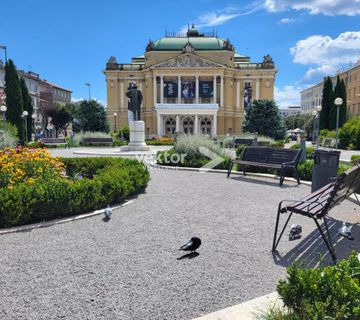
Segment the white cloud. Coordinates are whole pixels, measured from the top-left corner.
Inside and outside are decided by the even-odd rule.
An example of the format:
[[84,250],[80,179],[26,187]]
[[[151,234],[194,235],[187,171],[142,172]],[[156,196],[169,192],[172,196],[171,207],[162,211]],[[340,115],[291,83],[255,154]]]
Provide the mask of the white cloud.
[[296,20],[292,18],[284,18],[280,20],[279,23],[280,24],[287,24],[295,22]]
[[219,14],[215,13],[206,13],[198,18],[199,22],[198,25],[199,29],[200,27],[215,26],[221,25],[234,18],[240,15],[235,13],[234,14],[222,13]]
[[306,83],[310,80],[320,80],[322,77],[335,74],[340,67],[356,63],[360,58],[360,31],[356,31],[352,32],[348,31],[340,34],[337,38],[331,38],[330,36],[318,35],[314,35],[297,42],[294,47],[290,48],[290,51],[293,56],[293,62],[305,65],[309,65],[310,67],[301,81]]
[[325,64],[332,65],[336,65],[350,63],[354,63],[360,59],[360,31],[354,32],[343,32],[336,38],[333,39],[329,36],[317,35],[311,36],[303,40],[298,41],[295,46],[290,49],[290,51],[294,57],[294,62],[302,64],[314,64],[321,65]]
[[274,96],[275,100],[279,106],[279,107],[284,108],[290,106],[296,106],[300,105],[300,93],[304,88],[305,87],[288,85],[286,86],[285,86],[281,89],[277,87],[275,87],[274,92]]
[[311,80],[315,78],[323,78],[321,77],[332,75],[336,73],[337,69],[336,67],[329,65],[326,64],[321,66],[312,68],[309,69],[304,76],[303,80],[306,81]]
[[264,6],[266,10],[270,12],[274,12],[283,11],[288,9],[301,10],[306,10],[310,12],[310,14],[322,14],[332,16],[336,15],[340,15],[355,16],[360,14],[360,0],[265,0]]
[[[229,6],[223,9],[211,12],[207,12],[201,15],[195,19],[195,24],[197,28],[218,26],[224,24],[229,21],[239,16],[243,16],[248,15],[260,10],[264,7],[263,3],[258,0],[245,7],[245,10],[241,10],[237,7],[233,7]],[[185,33],[188,29],[187,24],[180,29],[180,33]]]

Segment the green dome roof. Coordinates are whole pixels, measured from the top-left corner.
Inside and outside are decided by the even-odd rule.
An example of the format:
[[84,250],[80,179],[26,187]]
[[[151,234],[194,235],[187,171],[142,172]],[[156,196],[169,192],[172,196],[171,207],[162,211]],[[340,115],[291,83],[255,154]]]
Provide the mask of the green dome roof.
[[181,51],[188,42],[189,42],[195,50],[224,50],[224,44],[225,40],[217,37],[164,37],[154,42],[152,50],[165,51]]

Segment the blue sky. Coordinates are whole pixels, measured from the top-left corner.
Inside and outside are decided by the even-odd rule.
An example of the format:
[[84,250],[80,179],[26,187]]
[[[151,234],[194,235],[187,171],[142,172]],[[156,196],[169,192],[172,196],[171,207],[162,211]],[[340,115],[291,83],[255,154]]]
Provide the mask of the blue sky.
[[[360,58],[360,0],[262,0],[246,1],[202,0],[139,0],[135,1],[95,0],[37,0],[27,1],[1,0],[0,45],[6,45],[8,49],[8,57],[13,59],[19,69],[31,70],[40,74],[43,79],[72,90],[74,99],[87,98],[88,94],[85,82],[91,82],[91,95],[106,104],[106,90],[104,77],[102,71],[109,56],[115,56],[118,62],[129,63],[132,56],[142,55],[149,39],[155,40],[164,36],[165,31],[180,31],[190,23],[195,23],[201,31],[212,31],[214,27],[220,37],[229,38],[236,48],[237,52],[250,56],[253,62],[261,62],[264,55],[268,54],[272,56],[278,70],[276,81],[276,99],[281,106],[299,103],[299,91],[320,80],[324,75],[333,74],[338,70],[357,62]],[[0,60],[4,53],[0,51]]]

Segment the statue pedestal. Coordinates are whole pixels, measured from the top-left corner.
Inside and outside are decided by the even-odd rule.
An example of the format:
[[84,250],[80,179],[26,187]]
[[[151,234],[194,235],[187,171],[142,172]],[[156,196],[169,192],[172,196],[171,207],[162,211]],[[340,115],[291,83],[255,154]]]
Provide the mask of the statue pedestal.
[[130,141],[128,145],[127,146],[121,147],[121,151],[146,151],[150,150],[150,147],[146,145],[145,140],[145,125],[144,121],[131,121],[130,123],[129,121],[130,137]]

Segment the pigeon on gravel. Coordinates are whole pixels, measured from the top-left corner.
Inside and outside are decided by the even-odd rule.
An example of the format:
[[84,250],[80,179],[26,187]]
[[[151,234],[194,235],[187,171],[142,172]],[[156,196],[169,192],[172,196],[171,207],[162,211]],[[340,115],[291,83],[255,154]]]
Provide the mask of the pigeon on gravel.
[[200,247],[201,243],[201,239],[197,237],[192,237],[189,242],[188,241],[185,245],[181,246],[179,250],[187,251],[196,252],[196,250]]
[[110,219],[111,213],[112,215],[112,208],[108,205],[104,212],[105,216],[105,219]]

